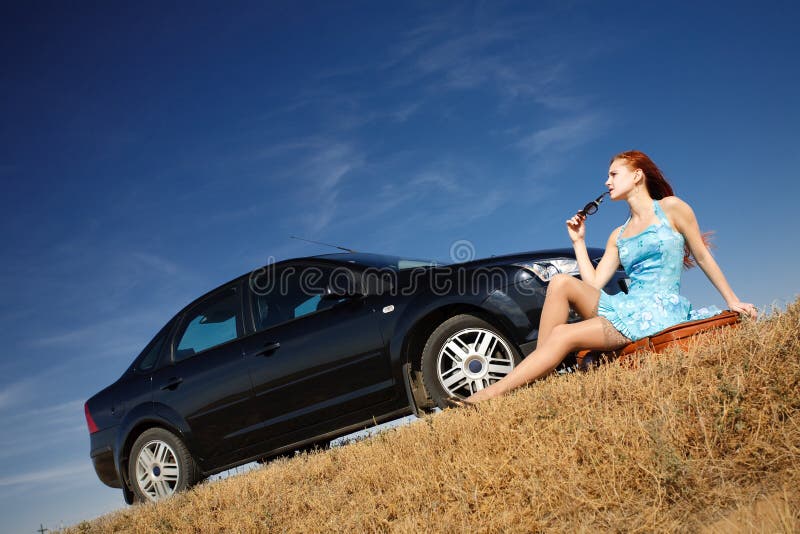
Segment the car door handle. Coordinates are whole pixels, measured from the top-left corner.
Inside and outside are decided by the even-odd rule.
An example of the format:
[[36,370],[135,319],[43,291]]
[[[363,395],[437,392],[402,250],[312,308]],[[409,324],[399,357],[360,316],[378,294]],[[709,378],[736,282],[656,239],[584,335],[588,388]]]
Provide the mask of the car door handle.
[[253,351],[247,355],[251,357],[260,356],[270,356],[281,346],[279,342],[268,342],[260,349]]
[[169,379],[169,380],[166,384],[161,387],[161,390],[174,390],[183,382],[183,378],[174,377]]

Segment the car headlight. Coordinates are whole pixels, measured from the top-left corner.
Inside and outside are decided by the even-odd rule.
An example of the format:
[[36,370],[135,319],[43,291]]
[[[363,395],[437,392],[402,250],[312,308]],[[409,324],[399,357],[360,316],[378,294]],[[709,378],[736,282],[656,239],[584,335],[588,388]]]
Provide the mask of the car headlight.
[[557,274],[568,274],[576,277],[580,273],[577,260],[568,258],[556,258],[554,259],[540,260],[536,261],[517,263],[513,265],[522,268],[533,274],[543,282],[548,282]]

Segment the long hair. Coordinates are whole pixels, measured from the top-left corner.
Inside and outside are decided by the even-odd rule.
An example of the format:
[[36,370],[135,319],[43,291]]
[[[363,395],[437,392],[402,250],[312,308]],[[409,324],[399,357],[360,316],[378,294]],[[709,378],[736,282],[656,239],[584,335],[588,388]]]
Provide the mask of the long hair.
[[[611,159],[611,163],[619,159],[625,160],[630,168],[635,169],[641,169],[645,177],[645,186],[651,198],[658,200],[670,196],[674,196],[673,189],[657,165],[644,153],[640,151],[633,150],[620,153],[615,156]],[[685,243],[683,264],[685,269],[693,268],[696,264],[686,243]],[[703,243],[708,249],[712,246],[710,240],[713,230],[702,234]]]

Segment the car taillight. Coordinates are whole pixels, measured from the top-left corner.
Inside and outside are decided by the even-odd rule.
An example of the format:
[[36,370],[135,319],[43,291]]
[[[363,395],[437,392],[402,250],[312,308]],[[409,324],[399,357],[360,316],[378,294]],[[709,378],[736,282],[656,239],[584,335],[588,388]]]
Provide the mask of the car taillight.
[[93,420],[88,408],[88,400],[84,405],[85,417],[87,422],[88,430],[91,435],[99,430],[97,426]]

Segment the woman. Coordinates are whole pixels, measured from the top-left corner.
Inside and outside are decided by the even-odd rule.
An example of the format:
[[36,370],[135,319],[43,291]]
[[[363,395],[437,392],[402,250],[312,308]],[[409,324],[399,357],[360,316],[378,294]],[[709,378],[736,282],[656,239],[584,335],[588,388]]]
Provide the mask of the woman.
[[[725,300],[729,309],[755,317],[757,312],[753,304],[740,302],[707,247],[691,207],[673,194],[672,189],[654,162],[641,151],[628,151],[615,156],[611,162],[606,183],[611,200],[627,200],[631,214],[629,220],[610,234],[603,257],[595,269],[591,263],[585,243],[585,214],[578,213],[566,222],[578,263],[581,279],[562,274],[553,278],[548,287],[540,322],[537,348],[504,378],[467,398],[466,404],[477,403],[503,394],[515,388],[547,375],[571,352],[582,349],[613,350],[678,323],[704,317],[692,311],[688,300],[679,295],[681,267],[690,265],[689,252]],[[631,281],[628,294],[609,295],[600,289],[608,283],[621,262]],[[570,324],[566,323],[571,305],[585,320]],[[464,404],[453,400],[454,405]]]

